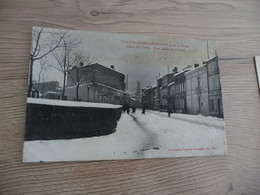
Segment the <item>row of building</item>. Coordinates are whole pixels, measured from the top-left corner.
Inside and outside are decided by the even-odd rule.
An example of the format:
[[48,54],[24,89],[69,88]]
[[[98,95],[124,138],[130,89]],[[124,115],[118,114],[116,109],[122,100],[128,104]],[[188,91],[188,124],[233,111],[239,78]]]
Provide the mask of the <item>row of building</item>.
[[[188,66],[179,72],[176,66],[172,72],[165,75],[157,80],[157,86],[153,87],[147,87],[140,92],[140,81],[137,81],[137,92],[135,97],[131,97],[126,91],[125,75],[115,70],[113,65],[109,68],[97,63],[85,66],[74,68],[68,71],[67,84],[65,90],[65,99],[75,101],[78,93],[78,101],[118,104],[122,105],[127,104],[131,105],[135,104],[138,107],[144,106],[148,109],[164,111],[171,110],[170,112],[192,114],[201,114],[207,116],[214,116],[223,118],[223,108],[218,61],[218,57],[215,57],[205,62],[200,66],[196,63],[194,67]],[[34,87],[39,93],[37,94],[42,94],[42,98],[55,99],[60,99],[61,89],[59,86],[57,81],[49,81],[51,82],[39,83],[35,83]],[[76,86],[75,78],[80,79],[80,84]],[[80,78],[76,77],[80,74]]]
[[[121,105],[127,104],[131,105],[133,104],[137,104],[135,99],[130,97],[130,96],[126,91],[125,75],[115,70],[113,65],[110,66],[110,68],[97,63],[96,63],[85,66],[81,66],[72,68],[68,71],[67,75],[64,100],[77,101],[76,97],[78,96],[78,101],[92,102],[101,103],[107,103]],[[62,87],[60,87],[58,81],[47,81],[49,82],[36,83],[38,82],[33,82],[32,96],[33,98],[56,99],[61,99]],[[78,88],[76,83],[79,83]]]
[[171,112],[179,113],[194,114],[201,114],[207,116],[214,116],[222,118],[224,117],[223,110],[222,94],[221,90],[219,68],[218,61],[218,57],[215,57],[205,62],[200,67],[199,64],[195,64],[194,67],[188,66],[179,72],[175,67],[172,73],[167,74],[157,80],[157,86],[153,87],[148,87],[142,90],[142,104],[148,109],[158,110],[162,111],[171,110]]
[[52,99],[60,99],[60,94],[61,88],[58,81],[54,81],[40,82],[33,81],[32,84],[33,87],[32,88],[30,97],[35,98]]

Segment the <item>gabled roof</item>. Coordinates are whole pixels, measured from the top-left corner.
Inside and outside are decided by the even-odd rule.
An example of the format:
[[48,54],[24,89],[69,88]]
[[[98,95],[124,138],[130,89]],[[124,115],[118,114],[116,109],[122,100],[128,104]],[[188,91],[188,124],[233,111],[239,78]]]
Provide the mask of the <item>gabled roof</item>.
[[93,67],[97,66],[101,67],[110,71],[112,71],[116,73],[124,75],[124,74],[117,71],[111,68],[105,66],[98,63],[94,63],[94,64],[87,65],[87,67]]

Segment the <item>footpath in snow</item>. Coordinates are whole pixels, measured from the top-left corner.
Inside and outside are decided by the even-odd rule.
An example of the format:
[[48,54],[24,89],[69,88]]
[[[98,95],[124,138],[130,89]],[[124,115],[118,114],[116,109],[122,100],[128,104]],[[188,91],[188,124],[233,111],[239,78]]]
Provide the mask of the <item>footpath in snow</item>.
[[115,133],[109,135],[97,137],[64,140],[34,141],[28,141],[24,142],[24,154],[23,158],[24,162],[55,161],[93,160],[128,159],[151,158],[177,157],[184,156],[222,155],[226,153],[226,140],[223,120],[211,117],[177,114],[172,114],[169,119],[166,113],[154,111],[148,111],[143,116],[138,108],[135,114],[129,114],[123,113],[118,123],[117,128]]

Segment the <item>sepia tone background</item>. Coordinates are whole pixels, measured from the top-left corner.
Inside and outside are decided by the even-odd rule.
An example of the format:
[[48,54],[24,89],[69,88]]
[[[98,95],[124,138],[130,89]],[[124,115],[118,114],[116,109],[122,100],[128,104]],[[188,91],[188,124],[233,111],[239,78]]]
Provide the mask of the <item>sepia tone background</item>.
[[[260,194],[260,109],[259,96],[253,56],[260,55],[260,0],[245,1],[241,0],[218,1],[192,0],[135,1],[123,0],[90,0],[86,1],[80,0],[18,1],[0,0],[0,166],[0,194],[112,194]],[[221,74],[227,137],[228,156],[157,159],[90,162],[35,163],[22,164],[22,151],[24,135],[27,84],[31,38],[31,29],[33,25],[60,28],[66,28],[80,30],[159,35],[173,37],[217,40],[219,44],[219,60]]]

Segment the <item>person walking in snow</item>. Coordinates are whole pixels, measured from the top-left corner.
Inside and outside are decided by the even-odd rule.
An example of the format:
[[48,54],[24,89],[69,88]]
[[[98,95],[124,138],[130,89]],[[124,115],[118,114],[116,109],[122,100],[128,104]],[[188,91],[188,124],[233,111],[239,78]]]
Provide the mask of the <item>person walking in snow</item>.
[[145,105],[143,105],[142,110],[142,114],[146,115],[145,114]]
[[125,114],[126,108],[126,104],[124,104],[123,107],[123,111]]
[[169,106],[168,106],[167,110],[168,116],[169,118],[171,114],[171,110]]
[[135,113],[136,109],[136,106],[134,104],[132,107],[132,113]]
[[127,114],[131,113],[130,112],[129,104],[127,104],[126,107]]

